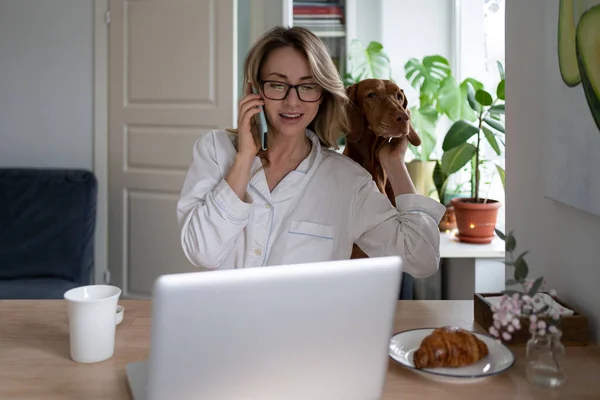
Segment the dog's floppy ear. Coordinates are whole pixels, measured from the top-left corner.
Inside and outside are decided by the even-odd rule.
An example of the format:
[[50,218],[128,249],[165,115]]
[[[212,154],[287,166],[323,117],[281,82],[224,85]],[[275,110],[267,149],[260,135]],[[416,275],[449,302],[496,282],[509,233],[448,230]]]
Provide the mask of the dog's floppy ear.
[[408,107],[408,100],[403,89],[399,88],[403,98],[403,102],[402,107],[407,113],[409,117],[409,132],[407,136],[410,143],[415,146],[419,146],[422,142],[420,137],[414,128],[412,124],[411,117],[411,113]]
[[410,110],[406,107],[406,111],[409,117],[409,132],[407,136],[408,141],[413,145],[415,146],[419,146],[422,142],[421,138],[420,137],[414,128],[411,119],[411,114]]
[[361,136],[363,132],[364,121],[364,117],[361,109],[358,105],[356,101],[356,95],[358,87],[360,82],[350,85],[346,90],[349,100],[346,108],[349,121],[348,131],[346,136],[346,140],[352,142],[358,141]]

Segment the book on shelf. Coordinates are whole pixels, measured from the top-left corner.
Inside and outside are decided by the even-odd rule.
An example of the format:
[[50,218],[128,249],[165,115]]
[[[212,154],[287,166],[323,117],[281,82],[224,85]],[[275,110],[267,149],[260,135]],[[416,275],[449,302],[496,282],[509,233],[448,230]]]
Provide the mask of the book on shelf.
[[343,11],[342,7],[333,5],[304,6],[294,5],[293,10],[294,17],[298,16],[314,18],[335,18],[333,17],[342,18],[343,16]]
[[295,4],[294,6],[293,21],[294,25],[301,26],[316,31],[325,31],[327,32],[336,31],[340,34],[344,33],[344,19],[342,7],[335,5],[326,5],[300,6]]

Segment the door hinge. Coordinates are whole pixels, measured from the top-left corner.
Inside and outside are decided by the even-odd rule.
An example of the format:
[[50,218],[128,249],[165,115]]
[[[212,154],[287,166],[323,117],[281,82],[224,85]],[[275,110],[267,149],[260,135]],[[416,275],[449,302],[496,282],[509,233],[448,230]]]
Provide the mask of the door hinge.
[[109,270],[106,270],[104,273],[104,283],[106,284],[110,284],[111,282],[111,274]]
[[110,10],[107,10],[105,13],[105,22],[107,25],[110,24],[111,19],[110,18]]

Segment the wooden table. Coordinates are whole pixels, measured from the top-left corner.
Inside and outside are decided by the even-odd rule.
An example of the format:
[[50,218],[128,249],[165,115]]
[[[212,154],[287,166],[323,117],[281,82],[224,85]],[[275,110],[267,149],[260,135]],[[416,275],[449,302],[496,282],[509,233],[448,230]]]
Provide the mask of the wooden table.
[[[66,306],[63,300],[36,301],[0,300],[0,399],[113,399],[130,399],[124,368],[127,363],[147,359],[150,341],[151,303],[147,300],[128,300],[119,302],[126,308],[123,323],[117,327],[115,355],[109,360],[94,364],[79,364],[70,360],[69,354]],[[600,399],[600,349],[596,346],[584,348],[567,347],[567,371],[569,380],[566,386],[553,390],[538,388],[531,385],[524,378],[524,348],[516,348],[517,363],[510,371],[479,383],[467,384],[442,384],[424,378],[390,360],[383,399],[483,399],[487,400],[526,399]],[[395,331],[452,324],[470,329],[474,329],[472,301],[401,301],[398,307],[395,322]]]

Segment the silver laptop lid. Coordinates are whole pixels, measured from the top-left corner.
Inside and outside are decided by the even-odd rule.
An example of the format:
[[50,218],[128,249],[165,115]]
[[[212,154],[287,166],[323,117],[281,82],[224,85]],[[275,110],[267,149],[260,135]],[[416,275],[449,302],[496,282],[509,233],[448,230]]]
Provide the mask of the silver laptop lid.
[[152,335],[148,388],[149,399],[207,399],[214,400],[259,399],[362,400],[379,398],[387,369],[388,343],[392,332],[394,315],[401,283],[401,260],[398,256],[270,267],[165,275],[157,280],[154,289]]

